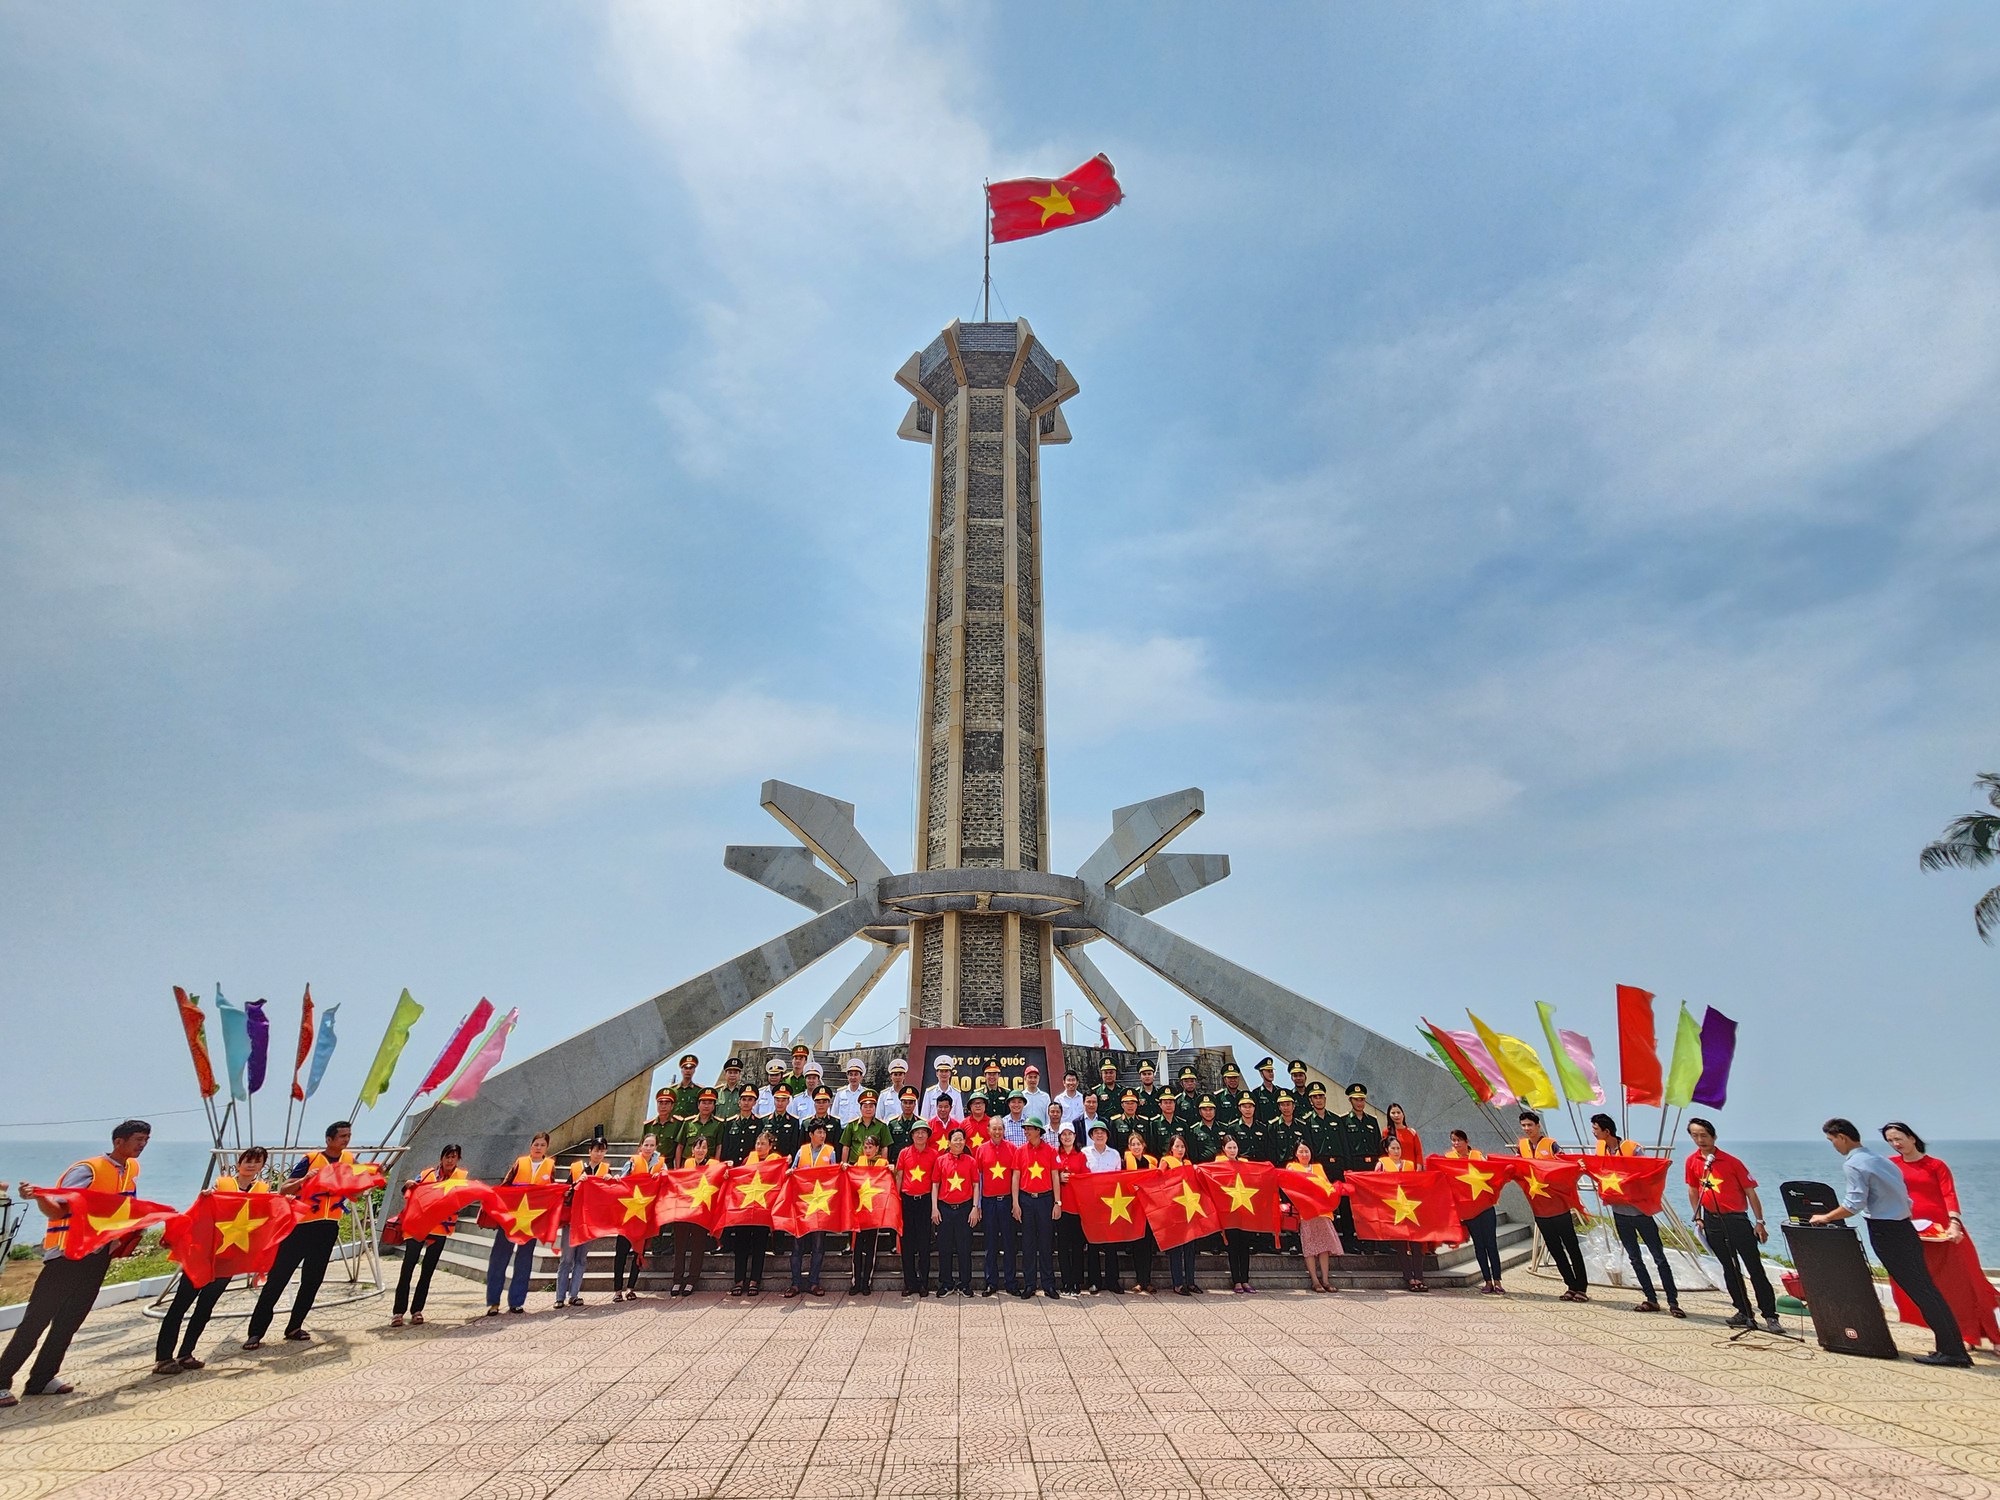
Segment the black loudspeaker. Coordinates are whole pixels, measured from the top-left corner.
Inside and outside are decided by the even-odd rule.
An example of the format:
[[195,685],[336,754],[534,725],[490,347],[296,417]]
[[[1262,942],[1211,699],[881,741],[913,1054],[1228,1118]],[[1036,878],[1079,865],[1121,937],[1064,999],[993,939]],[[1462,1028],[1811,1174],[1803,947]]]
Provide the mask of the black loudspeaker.
[[1827,1212],[1839,1206],[1840,1200],[1832,1187],[1822,1183],[1811,1181],[1788,1181],[1780,1184],[1780,1193],[1788,1218],[1803,1223],[1819,1213]]
[[1794,1259],[1819,1345],[1829,1351],[1893,1360],[1897,1355],[1859,1238],[1846,1223],[1816,1225],[1787,1223],[1783,1227],[1787,1245]]

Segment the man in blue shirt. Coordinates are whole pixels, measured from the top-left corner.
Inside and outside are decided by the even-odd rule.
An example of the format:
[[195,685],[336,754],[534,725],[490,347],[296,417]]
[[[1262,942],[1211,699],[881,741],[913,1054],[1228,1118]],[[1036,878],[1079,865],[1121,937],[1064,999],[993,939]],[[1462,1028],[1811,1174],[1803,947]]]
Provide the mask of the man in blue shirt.
[[1972,1364],[1955,1317],[1928,1272],[1922,1244],[1910,1220],[1910,1195],[1898,1169],[1862,1145],[1858,1130],[1850,1120],[1835,1118],[1825,1121],[1823,1132],[1843,1159],[1845,1190],[1842,1206],[1812,1217],[1812,1224],[1829,1224],[1858,1215],[1867,1221],[1870,1244],[1883,1267],[1923,1315],[1936,1340],[1935,1352],[1917,1357],[1918,1363],[1965,1368]]

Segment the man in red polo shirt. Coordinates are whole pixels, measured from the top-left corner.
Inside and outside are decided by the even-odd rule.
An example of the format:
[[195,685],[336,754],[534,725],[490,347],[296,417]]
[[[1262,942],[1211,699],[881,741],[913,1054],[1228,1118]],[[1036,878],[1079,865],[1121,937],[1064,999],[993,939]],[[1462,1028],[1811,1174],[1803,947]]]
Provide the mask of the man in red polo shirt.
[[1051,1299],[1059,1298],[1054,1265],[1054,1219],[1061,1214],[1055,1195],[1058,1170],[1058,1150],[1045,1141],[1045,1123],[1037,1116],[1025,1120],[1026,1144],[1011,1148],[1015,1154],[1014,1218],[1018,1221],[1021,1267],[1019,1296],[1030,1299],[1039,1287]]
[[931,1125],[920,1121],[912,1128],[911,1143],[898,1154],[895,1164],[897,1184],[902,1195],[901,1249],[903,1285],[902,1296],[923,1298],[929,1296],[931,1255],[933,1239],[932,1200],[937,1152],[930,1146],[935,1134]]
[[1015,1217],[1014,1186],[1017,1148],[1005,1141],[996,1127],[984,1144],[975,1145],[972,1153],[977,1162],[985,1228],[984,1269],[982,1294],[989,1297],[1002,1289],[1019,1296],[1020,1280],[1017,1256],[1019,1225]]
[[1736,1309],[1727,1326],[1749,1328],[1756,1324],[1743,1278],[1747,1274],[1766,1328],[1775,1333],[1783,1330],[1776,1313],[1775,1296],[1764,1269],[1759,1246],[1768,1238],[1764,1215],[1754,1179],[1739,1159],[1718,1149],[1713,1123],[1696,1116],[1685,1127],[1696,1148],[1687,1159],[1684,1172],[1694,1223],[1721,1265],[1727,1291]]
[[939,1268],[939,1296],[956,1291],[969,1298],[976,1295],[972,1284],[971,1230],[980,1220],[978,1162],[965,1150],[966,1138],[963,1126],[956,1126],[947,1135],[947,1149],[940,1152],[932,1167],[933,1193],[933,1222],[938,1228]]

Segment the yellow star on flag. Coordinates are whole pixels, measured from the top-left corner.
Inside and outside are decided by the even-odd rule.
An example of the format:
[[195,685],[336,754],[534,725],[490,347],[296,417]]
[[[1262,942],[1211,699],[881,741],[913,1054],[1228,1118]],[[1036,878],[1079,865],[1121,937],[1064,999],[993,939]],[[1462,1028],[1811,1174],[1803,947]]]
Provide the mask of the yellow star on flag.
[[109,1215],[86,1214],[89,1225],[94,1232],[106,1232],[115,1230],[129,1223],[132,1217],[132,1200],[128,1198],[121,1198],[115,1211]]
[[947,1186],[954,1192],[960,1191],[965,1185],[965,1179],[956,1171],[947,1180]]
[[1525,1175],[1523,1185],[1528,1195],[1532,1199],[1548,1196],[1549,1190],[1539,1177],[1531,1172]]
[[1074,215],[1075,210],[1069,197],[1057,184],[1051,182],[1045,196],[1031,197],[1027,200],[1043,210],[1041,224],[1046,226],[1052,217],[1060,215]]
[[698,1208],[705,1208],[714,1200],[717,1190],[716,1181],[704,1176],[688,1194],[691,1206]]
[[1182,1192],[1174,1197],[1173,1201],[1183,1206],[1188,1221],[1192,1222],[1196,1218],[1205,1215],[1207,1211],[1199,1193],[1195,1188],[1191,1179],[1183,1182]]
[[1460,1180],[1468,1189],[1475,1202],[1481,1196],[1494,1191],[1492,1187],[1493,1174],[1479,1170],[1475,1164],[1467,1167],[1460,1176]]
[[238,1214],[233,1219],[215,1222],[217,1241],[215,1248],[218,1252],[233,1247],[247,1251],[250,1247],[250,1240],[255,1231],[268,1222],[268,1218],[251,1218],[251,1206],[247,1202],[239,1206]]
[[813,1184],[807,1188],[802,1201],[802,1207],[807,1216],[818,1216],[828,1212],[834,1195],[834,1187],[830,1182],[822,1181]]
[[856,1204],[863,1209],[872,1209],[876,1200],[884,1191],[876,1175],[868,1174],[856,1178]]
[[518,1201],[507,1217],[511,1220],[511,1228],[515,1234],[525,1236],[531,1235],[534,1223],[546,1210],[533,1208],[524,1197]]
[[1618,1192],[1622,1190],[1623,1174],[1615,1172],[1596,1173],[1597,1186],[1600,1192]]
[[1258,1190],[1245,1184],[1243,1177],[1239,1173],[1232,1184],[1225,1184],[1224,1189],[1231,1198],[1231,1212],[1247,1212],[1253,1208],[1256,1196]]
[[1422,1206],[1420,1200],[1411,1200],[1399,1182],[1396,1195],[1384,1201],[1393,1211],[1392,1224],[1407,1221],[1414,1223],[1418,1221],[1418,1211]]
[[767,1206],[769,1197],[776,1185],[774,1180],[754,1175],[751,1179],[736,1186],[739,1193],[739,1207],[753,1204],[759,1207]]
[[1103,1200],[1109,1212],[1108,1222],[1131,1221],[1130,1206],[1136,1199],[1124,1191],[1122,1184],[1115,1184],[1113,1192]]
[[645,1219],[655,1198],[635,1187],[628,1197],[617,1200],[625,1210],[624,1220]]
[[1035,1162],[1030,1165],[1027,1174],[1031,1180],[1040,1181],[1045,1174],[1043,1164],[1039,1162]]

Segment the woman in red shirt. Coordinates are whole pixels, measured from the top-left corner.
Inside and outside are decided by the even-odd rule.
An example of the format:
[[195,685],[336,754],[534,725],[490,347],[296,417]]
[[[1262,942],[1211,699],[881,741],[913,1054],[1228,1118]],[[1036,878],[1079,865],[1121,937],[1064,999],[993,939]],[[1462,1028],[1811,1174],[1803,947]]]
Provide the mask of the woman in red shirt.
[[949,1131],[947,1149],[938,1159],[933,1172],[932,1221],[939,1231],[939,1296],[956,1291],[969,1298],[977,1295],[972,1283],[971,1229],[980,1221],[980,1210],[976,1199],[979,1187],[978,1163],[966,1152],[967,1132],[963,1126],[955,1126]]
[[[1080,1220],[1074,1212],[1064,1212],[1057,1216],[1055,1223],[1056,1251],[1060,1290],[1071,1295],[1081,1294],[1083,1286],[1085,1244]],[[1058,1194],[1072,1176],[1088,1174],[1088,1161],[1077,1147],[1076,1128],[1070,1124],[1063,1124],[1058,1131],[1057,1163],[1059,1178]]]
[[[1952,1172],[1942,1160],[1928,1154],[1923,1138],[1904,1122],[1891,1122],[1880,1133],[1896,1153],[1895,1159],[1911,1196],[1911,1218],[1923,1242],[1927,1270],[1953,1312],[1969,1347],[1983,1342],[2000,1349],[2000,1318],[1995,1318],[2000,1296],[1983,1272],[1972,1238],[1963,1225]],[[1928,1325],[1898,1285],[1891,1283],[1901,1322],[1920,1327]]]

